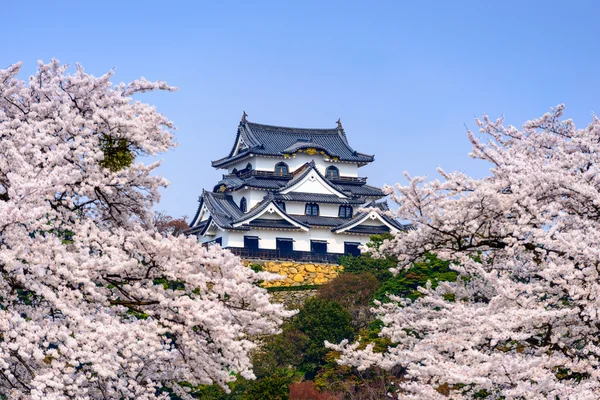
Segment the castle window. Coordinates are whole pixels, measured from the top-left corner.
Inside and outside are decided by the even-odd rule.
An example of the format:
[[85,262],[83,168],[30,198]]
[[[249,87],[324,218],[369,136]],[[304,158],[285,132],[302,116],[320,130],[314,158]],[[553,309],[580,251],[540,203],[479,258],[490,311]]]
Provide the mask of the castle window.
[[237,174],[238,172],[237,168],[235,168],[232,170],[232,174]]
[[248,212],[247,211],[247,199],[246,201],[245,197],[241,197],[243,198],[240,201],[240,210],[244,213]]
[[259,248],[259,238],[256,236],[244,236],[244,248],[250,250],[258,250]]
[[349,255],[356,257],[360,255],[361,253],[359,247],[360,243],[356,242],[344,242],[344,254]]
[[353,213],[353,209],[351,206],[345,205],[341,205],[339,208],[339,217],[342,218],[351,218]]
[[327,252],[327,241],[319,240],[311,240],[311,252],[319,254],[326,254]]
[[281,162],[275,165],[275,175],[278,176],[283,176],[288,174],[289,172],[288,165],[285,163]]
[[318,216],[319,214],[319,208],[318,204],[314,203],[307,203],[305,209],[305,214],[309,216]]
[[253,168],[251,163],[248,163],[246,166],[246,170],[251,171],[252,171]]
[[285,202],[284,202],[280,200],[278,201],[276,201],[275,204],[284,211],[286,211],[286,207]]
[[293,244],[294,240],[291,238],[276,238],[276,248],[279,252],[279,254],[284,256],[287,255],[291,255],[293,252]]
[[326,178],[335,180],[339,179],[339,170],[337,167],[331,166],[326,169]]

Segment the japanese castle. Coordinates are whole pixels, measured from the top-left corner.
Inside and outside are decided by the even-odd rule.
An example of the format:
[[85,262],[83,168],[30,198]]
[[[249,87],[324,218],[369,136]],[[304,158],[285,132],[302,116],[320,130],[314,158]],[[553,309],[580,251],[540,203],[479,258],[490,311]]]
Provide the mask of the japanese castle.
[[191,222],[188,233],[197,236],[199,241],[207,245],[216,243],[244,258],[249,258],[335,262],[340,255],[347,254],[356,255],[360,253],[359,245],[368,243],[371,235],[408,229],[385,213],[389,210],[386,201],[380,201],[385,195],[380,189],[367,184],[367,178],[359,176],[359,168],[374,161],[374,156],[355,151],[351,146],[339,119],[334,129],[310,129],[273,126],[249,122],[244,112],[231,150],[227,156],[212,162],[213,168],[228,170],[211,191],[204,191],[200,197],[198,210]]

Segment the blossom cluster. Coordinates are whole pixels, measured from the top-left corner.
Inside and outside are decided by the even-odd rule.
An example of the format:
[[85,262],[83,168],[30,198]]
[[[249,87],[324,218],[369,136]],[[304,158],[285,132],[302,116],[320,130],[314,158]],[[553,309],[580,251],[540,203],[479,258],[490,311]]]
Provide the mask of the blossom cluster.
[[133,100],[132,95],[153,90],[175,90],[163,82],[135,81],[128,85],[111,83],[112,72],[96,78],[79,67],[70,75],[67,66],[55,61],[39,64],[37,71],[27,82],[18,78],[20,63],[0,71],[0,393],[15,399],[102,399],[125,398],[148,399],[165,398],[170,391],[185,397],[189,386],[215,382],[223,386],[238,375],[253,377],[248,354],[257,335],[275,333],[289,312],[269,302],[268,294],[255,283],[270,276],[243,267],[239,259],[217,247],[206,250],[192,238],[162,235],[148,228],[159,189],[168,182],[151,174],[159,164],[143,165],[138,156],[159,154],[174,146],[171,122],[149,105]]
[[381,334],[396,343],[384,353],[345,342],[333,347],[343,352],[341,362],[367,368],[375,364],[384,367],[401,366],[406,369],[406,379],[397,393],[401,399],[495,398],[510,399],[599,399],[600,394],[600,120],[596,117],[585,129],[578,129],[571,120],[562,120],[562,104],[540,118],[525,123],[520,129],[486,117],[477,121],[480,134],[469,132],[473,157],[491,163],[490,177],[476,180],[462,173],[448,173],[440,169],[441,179],[427,182],[425,177],[408,177],[408,184],[385,188],[399,206],[396,216],[413,222],[415,230],[400,234],[383,244],[379,252],[397,255],[400,269],[406,268],[429,252],[449,261],[459,275],[457,281],[421,288],[423,296],[413,302],[398,298],[389,303],[379,305],[376,310],[384,326]]

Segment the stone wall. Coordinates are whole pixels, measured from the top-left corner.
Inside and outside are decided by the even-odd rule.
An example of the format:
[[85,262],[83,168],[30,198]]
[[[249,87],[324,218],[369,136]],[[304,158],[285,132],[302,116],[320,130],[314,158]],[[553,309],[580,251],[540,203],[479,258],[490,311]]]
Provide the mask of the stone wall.
[[294,310],[300,308],[308,298],[310,298],[316,295],[317,290],[313,289],[307,290],[294,290],[276,291],[272,291],[269,293],[271,302],[276,303],[280,303],[284,305],[286,309],[290,310]]
[[276,273],[283,276],[282,280],[266,282],[261,286],[265,287],[283,287],[313,285],[321,285],[338,276],[344,267],[336,264],[326,264],[304,263],[289,261],[266,261],[244,260],[245,266],[255,265],[259,265],[266,271]]

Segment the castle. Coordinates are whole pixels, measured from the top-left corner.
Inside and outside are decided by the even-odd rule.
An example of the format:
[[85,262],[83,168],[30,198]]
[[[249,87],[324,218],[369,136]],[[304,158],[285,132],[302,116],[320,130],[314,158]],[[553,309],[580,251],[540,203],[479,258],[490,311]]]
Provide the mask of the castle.
[[339,255],[360,255],[359,246],[368,242],[371,235],[404,230],[408,228],[386,214],[388,207],[386,201],[377,201],[386,196],[380,189],[367,184],[367,178],[359,176],[359,168],[374,161],[374,156],[361,153],[352,149],[339,119],[334,129],[312,129],[281,127],[248,122],[244,112],[231,150],[227,156],[212,162],[212,167],[228,171],[211,191],[203,191],[199,199],[199,207],[190,225],[189,233],[197,236],[200,242],[207,245],[216,243],[245,259],[284,260],[311,262],[336,263]]

